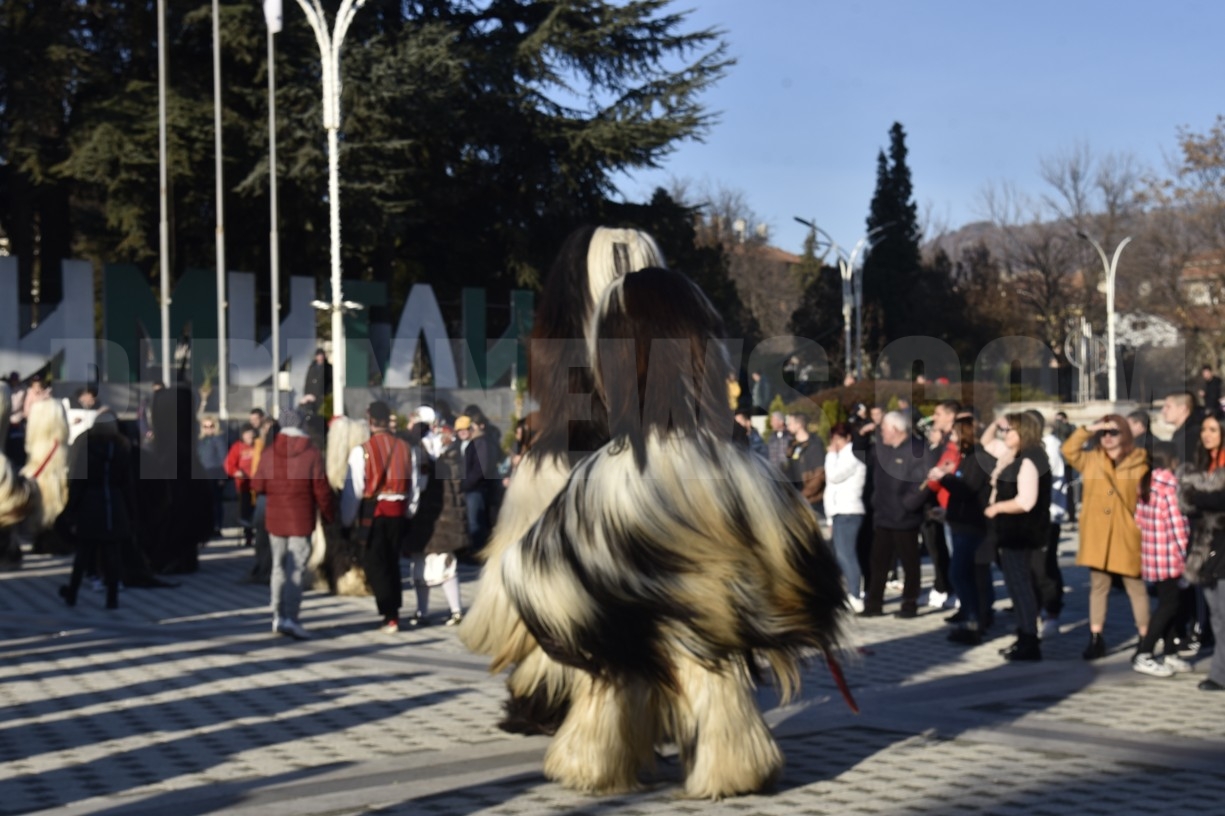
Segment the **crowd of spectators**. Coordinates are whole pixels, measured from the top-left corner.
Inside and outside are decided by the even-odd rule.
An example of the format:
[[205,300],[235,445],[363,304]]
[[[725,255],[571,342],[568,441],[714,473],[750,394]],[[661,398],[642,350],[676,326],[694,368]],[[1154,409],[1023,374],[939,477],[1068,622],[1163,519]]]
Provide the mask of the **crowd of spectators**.
[[[900,592],[899,618],[916,618],[922,606],[950,610],[948,641],[971,646],[983,643],[996,625],[995,574],[1001,574],[1011,605],[1015,639],[999,652],[1008,661],[1042,660],[1041,641],[1059,635],[1065,590],[1058,548],[1064,525],[1078,526],[1077,565],[1089,568],[1089,638],[1082,657],[1096,661],[1110,651],[1105,626],[1111,588],[1122,588],[1129,601],[1138,645],[1131,664],[1137,672],[1162,678],[1191,669],[1189,659],[1213,650],[1212,620],[1225,613],[1224,560],[1214,553],[1225,530],[1225,456],[1219,412],[1212,403],[1201,409],[1190,392],[1171,395],[1162,404],[1162,418],[1174,431],[1168,443],[1155,438],[1148,413],[1109,414],[1079,429],[1060,411],[1048,420],[1038,411],[1009,412],[984,423],[971,410],[953,401],[940,402],[926,418],[907,402],[893,410],[860,404],[852,407],[847,420],[827,428],[828,447],[808,414],[770,413],[764,440],[752,425],[750,411],[738,412],[736,437],[797,488],[827,522],[853,610],[863,617],[882,616],[890,591]],[[1225,656],[1214,656],[1200,689],[1225,689]],[[934,578],[924,597],[920,568],[922,551],[927,550]],[[1116,633],[1110,641],[1128,641],[1133,633]]]

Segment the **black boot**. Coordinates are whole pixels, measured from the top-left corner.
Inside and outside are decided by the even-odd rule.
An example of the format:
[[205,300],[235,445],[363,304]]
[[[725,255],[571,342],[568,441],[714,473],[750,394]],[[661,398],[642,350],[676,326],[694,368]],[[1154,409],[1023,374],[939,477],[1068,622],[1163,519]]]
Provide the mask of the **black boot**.
[[76,603],[76,596],[77,594],[70,585],[63,585],[58,589],[58,593],[65,602],[67,606],[74,607]]
[[1106,649],[1102,635],[1099,633],[1091,633],[1090,642],[1082,654],[1083,659],[1090,661],[1104,657],[1106,653]]
[[946,638],[951,642],[966,645],[979,645],[983,642],[982,632],[975,627],[965,626],[953,630]]
[[1007,661],[1040,661],[1042,657],[1040,649],[1040,642],[1036,634],[1030,633],[1019,633],[1017,642],[1003,655]]

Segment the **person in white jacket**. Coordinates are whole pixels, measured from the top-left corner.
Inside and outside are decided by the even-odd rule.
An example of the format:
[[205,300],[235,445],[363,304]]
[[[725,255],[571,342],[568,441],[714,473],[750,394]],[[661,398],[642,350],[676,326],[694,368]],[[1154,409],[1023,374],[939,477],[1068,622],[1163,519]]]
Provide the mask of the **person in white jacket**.
[[831,519],[833,543],[836,557],[844,575],[850,604],[856,612],[862,611],[861,588],[861,571],[856,550],[856,543],[865,512],[863,497],[868,468],[852,448],[852,432],[846,423],[839,423],[832,428],[825,461],[826,484],[824,498],[826,515]]

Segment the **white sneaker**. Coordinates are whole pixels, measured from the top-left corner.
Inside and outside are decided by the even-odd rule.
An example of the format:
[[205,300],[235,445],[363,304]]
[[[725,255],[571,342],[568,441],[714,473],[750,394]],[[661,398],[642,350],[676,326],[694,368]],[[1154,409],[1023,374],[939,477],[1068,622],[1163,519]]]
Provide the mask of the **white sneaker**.
[[949,597],[948,593],[940,592],[933,589],[929,592],[928,601],[928,608],[944,608],[945,603]]
[[281,621],[280,632],[291,637],[296,640],[307,640],[311,638],[311,634],[297,622],[293,620],[287,619]]
[[1040,634],[1041,639],[1046,640],[1060,635],[1060,624],[1058,618],[1045,618],[1042,623]]
[[861,613],[864,609],[864,604],[862,599],[853,595],[848,596],[848,604],[856,614]]
[[1132,661],[1133,670],[1146,675],[1165,678],[1170,677],[1174,674],[1174,670],[1170,667],[1155,659],[1152,654],[1143,653],[1135,656]]
[[1192,664],[1185,659],[1174,653],[1162,655],[1161,662],[1175,673],[1190,673],[1194,670]]
[[283,620],[278,616],[274,616],[272,624],[272,632],[278,634],[282,632],[282,626]]
[[892,591],[899,592],[904,589],[904,582],[895,579],[887,581],[886,588]]

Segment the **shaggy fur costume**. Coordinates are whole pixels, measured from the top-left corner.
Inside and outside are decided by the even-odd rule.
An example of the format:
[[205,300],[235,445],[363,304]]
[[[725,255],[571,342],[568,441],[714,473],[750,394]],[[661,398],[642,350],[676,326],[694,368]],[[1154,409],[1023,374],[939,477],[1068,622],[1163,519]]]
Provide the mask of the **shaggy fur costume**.
[[539,646],[556,662],[579,670],[568,685],[569,710],[545,756],[545,775],[577,790],[608,794],[633,789],[658,744],[674,741],[680,749],[687,797],[716,799],[769,787],[782,770],[783,757],[754,701],[754,688],[763,665],[785,701],[798,690],[802,658],[816,650],[828,653],[838,646],[846,598],[837,564],[804,497],[773,475],[765,461],[731,442],[732,420],[723,388],[730,367],[721,343],[722,321],[696,286],[681,274],[651,268],[612,283],[601,304],[592,343],[598,390],[607,407],[612,441],[578,466],[538,522],[500,556],[500,578],[509,601],[530,636],[506,641],[494,664],[523,663]]
[[27,460],[21,474],[37,484],[39,511],[30,517],[30,527],[26,532],[32,536],[50,529],[66,505],[68,497],[68,425],[65,410],[59,400],[46,398],[29,405],[26,414],[26,429],[25,446]]
[[31,515],[38,513],[37,500],[37,489],[33,482],[27,479],[14,470],[6,456],[0,451],[0,570],[6,571],[19,569],[22,561],[22,552],[16,528]]
[[505,717],[500,726],[509,732],[554,734],[567,713],[570,687],[577,681],[575,670],[548,657],[535,643],[510,604],[501,578],[501,559],[506,550],[520,540],[563,487],[573,465],[608,440],[607,417],[603,403],[594,395],[587,340],[596,303],[611,282],[647,266],[663,266],[662,255],[650,235],[636,230],[583,226],[567,237],[553,264],[539,305],[530,346],[529,389],[539,408],[528,420],[529,448],[503,499],[494,531],[480,557],[486,561],[474,600],[460,628],[460,637],[472,652],[493,656],[492,671],[510,670]]
[[[362,565],[362,552],[360,547],[343,534],[338,521],[329,525],[317,524],[312,539],[312,555],[307,565],[326,581],[329,592],[340,595],[367,596],[371,594]],[[368,440],[371,434],[366,420],[357,420],[342,416],[333,419],[328,429],[325,462],[326,473],[332,489],[338,494],[344,488],[350,451]]]

